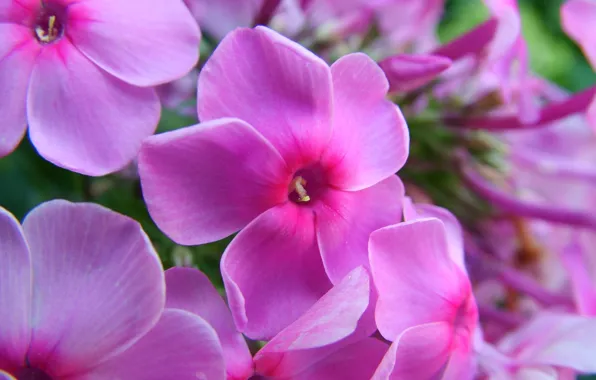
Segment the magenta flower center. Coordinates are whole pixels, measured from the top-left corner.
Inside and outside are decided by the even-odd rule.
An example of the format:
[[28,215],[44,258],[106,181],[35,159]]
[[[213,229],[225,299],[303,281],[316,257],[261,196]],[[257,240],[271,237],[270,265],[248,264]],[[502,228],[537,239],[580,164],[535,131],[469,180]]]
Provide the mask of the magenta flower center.
[[19,380],[52,380],[52,377],[51,377],[43,371],[35,368],[31,368],[27,367],[29,368],[24,368],[20,370],[16,373],[16,379]]
[[35,25],[34,30],[36,38],[43,44],[47,44],[52,43],[58,40],[63,36],[65,27],[63,22],[64,20],[64,13],[54,9],[49,8],[44,5]]
[[317,164],[297,171],[289,185],[288,192],[290,200],[298,204],[307,204],[318,199],[327,187],[325,172],[320,165]]

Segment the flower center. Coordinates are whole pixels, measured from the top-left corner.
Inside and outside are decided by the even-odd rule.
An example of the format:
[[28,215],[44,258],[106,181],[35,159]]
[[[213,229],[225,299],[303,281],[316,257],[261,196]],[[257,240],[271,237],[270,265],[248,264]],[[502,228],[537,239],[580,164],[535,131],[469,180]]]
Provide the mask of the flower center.
[[288,187],[288,193],[289,199],[295,203],[304,205],[312,202],[318,199],[327,186],[325,179],[325,174],[322,168],[318,165],[314,165],[297,171],[294,176]]
[[65,27],[62,21],[63,17],[60,13],[53,9],[48,8],[44,5],[35,25],[34,31],[37,39],[43,44],[49,44],[58,40],[63,36]]
[[26,367],[28,368],[23,368],[16,373],[16,379],[19,380],[52,380],[52,378],[47,374],[43,371],[35,368]]

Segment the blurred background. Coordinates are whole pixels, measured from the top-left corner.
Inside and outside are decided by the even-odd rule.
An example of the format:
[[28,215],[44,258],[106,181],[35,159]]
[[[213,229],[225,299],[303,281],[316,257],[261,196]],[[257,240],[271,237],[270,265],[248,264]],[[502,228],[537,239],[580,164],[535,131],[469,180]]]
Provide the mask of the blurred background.
[[[26,138],[14,153],[0,160],[0,206],[7,209],[20,219],[30,210],[40,203],[52,199],[60,198],[72,201],[83,201],[96,202],[121,213],[128,215],[141,223],[156,247],[166,267],[174,265],[195,265],[205,272],[221,290],[221,280],[219,274],[219,258],[230,239],[198,247],[179,247],[161,233],[150,219],[143,202],[139,182],[136,176],[134,165],[125,171],[104,177],[96,178],[85,177],[59,168],[40,158]],[[524,25],[523,29],[530,51],[532,68],[538,74],[574,92],[586,88],[596,83],[596,75],[584,59],[580,51],[562,32],[559,17],[559,9],[563,0],[519,0]],[[487,12],[480,0],[449,0],[439,31],[440,41],[448,41],[471,28],[487,18]],[[192,117],[181,116],[164,108],[158,132],[175,129],[197,123]],[[206,59],[208,54],[203,54],[202,59]]]

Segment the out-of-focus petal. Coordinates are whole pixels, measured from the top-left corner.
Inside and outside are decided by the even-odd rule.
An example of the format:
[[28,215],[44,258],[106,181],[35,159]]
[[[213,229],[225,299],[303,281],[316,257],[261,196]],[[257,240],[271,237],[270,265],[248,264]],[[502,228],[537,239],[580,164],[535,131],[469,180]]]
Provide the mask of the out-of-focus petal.
[[249,125],[239,119],[219,119],[192,127],[150,137],[144,143],[139,156],[139,171],[144,195],[150,214],[157,224],[167,235],[180,244],[201,244],[221,239],[237,231],[266,210],[286,200],[288,192],[285,180],[289,182],[291,175],[275,148]]
[[589,0],[567,0],[561,8],[561,24],[564,30],[582,49],[585,55],[594,68],[596,66],[596,38],[593,32],[594,23],[596,20],[596,3]]
[[239,379],[245,379],[250,377],[253,371],[252,367],[253,361],[245,340],[237,330],[229,310],[222,298],[208,278],[198,270],[191,268],[172,268],[165,271],[166,287],[166,308],[182,309],[197,315],[204,319],[216,332],[222,347],[225,361],[226,371],[229,377]]
[[119,170],[129,163],[136,155],[144,138],[152,134],[157,126],[160,115],[160,106],[158,98],[154,90],[135,87],[125,83],[104,72],[91,62],[66,40],[62,40],[57,44],[46,46],[38,58],[32,73],[27,101],[30,138],[38,151],[43,157],[59,166],[84,174],[98,176]]
[[[365,268],[359,267],[350,272],[345,278],[328,292],[297,320],[279,333],[258,352],[255,357],[256,373],[268,377],[289,378],[323,360],[349,342],[341,342],[356,332],[360,318],[368,307],[370,288],[370,278]],[[360,340],[367,337],[360,335]]]
[[449,359],[449,350],[452,332],[449,324],[442,322],[423,324],[406,329],[393,343],[383,359],[373,377],[374,380],[389,379],[393,380],[414,379],[440,379],[445,369]]
[[234,117],[247,121],[277,148],[290,167],[297,169],[305,161],[318,159],[329,138],[331,130],[332,96],[330,69],[325,62],[298,44],[264,27],[252,29],[239,29],[227,35],[206,64],[199,75],[198,102],[198,116],[202,122],[224,117]]
[[426,85],[451,66],[451,59],[437,55],[409,54],[399,54],[387,58],[380,62],[379,65],[385,73],[390,85],[390,92],[406,92],[414,90]]
[[368,242],[371,233],[380,228],[401,222],[401,200],[404,195],[403,184],[397,176],[393,175],[380,183],[364,190],[351,192],[330,189],[322,201],[324,205],[316,209],[317,237],[319,246],[327,274],[333,283],[341,280],[351,270],[358,266],[369,267],[368,252]]
[[126,348],[152,328],[159,318],[165,299],[165,294],[162,265],[148,238],[138,223],[129,218],[94,204],[76,204],[59,200],[45,203],[31,211],[24,221],[23,226],[32,257],[33,277],[32,339],[28,357],[31,366],[46,369],[55,376],[69,375],[92,367],[113,354]]
[[103,69],[125,82],[138,86],[153,86],[177,79],[188,73],[198,61],[199,54],[200,32],[196,22],[181,0],[153,0],[149,3],[138,1],[102,0],[100,1],[80,1],[69,4],[67,36],[84,55]]
[[263,0],[183,0],[198,20],[201,27],[205,32],[215,39],[220,40],[224,38],[226,34],[239,27],[248,27],[252,26],[263,4]]
[[332,169],[329,180],[331,184],[339,188],[349,190],[360,190],[373,185],[393,174],[403,166],[408,156],[409,148],[409,135],[405,119],[398,108],[385,98],[388,90],[388,82],[382,70],[371,58],[361,53],[354,53],[341,58],[331,66],[334,93],[333,134],[322,160]]
[[261,215],[240,232],[228,246],[222,258],[221,267],[229,303],[235,322],[239,329],[252,339],[269,339],[293,322],[317,301],[331,286],[324,270],[316,240],[314,225],[314,217],[311,210],[288,202],[283,205],[274,207]]
[[0,157],[7,155],[14,150],[21,140],[27,127],[26,106],[26,100],[29,80],[36,58],[39,53],[39,45],[33,40],[31,30],[23,25],[12,24],[8,23],[4,24],[0,23],[0,70],[0,87],[5,94],[0,102],[0,114],[2,118],[0,125]]
[[19,222],[6,210],[0,207],[0,254],[1,258],[0,273],[0,368],[9,368],[15,366],[22,366],[25,362],[25,356],[28,350],[30,338],[30,315],[32,299],[31,294],[31,282],[32,278],[30,256],[29,250]]
[[77,378],[84,380],[119,379],[135,379],[158,380],[165,379],[188,380],[206,379],[211,380],[226,380],[224,359],[221,346],[215,331],[208,323],[199,317],[186,311],[167,309],[163,313],[159,321],[154,327],[129,349],[94,368],[87,374]]

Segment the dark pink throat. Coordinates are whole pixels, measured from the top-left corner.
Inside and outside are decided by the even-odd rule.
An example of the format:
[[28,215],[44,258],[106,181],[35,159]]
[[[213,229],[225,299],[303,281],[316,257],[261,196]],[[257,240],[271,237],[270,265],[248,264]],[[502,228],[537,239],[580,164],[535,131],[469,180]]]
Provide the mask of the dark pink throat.
[[325,170],[320,164],[314,164],[301,169],[300,169],[294,173],[292,180],[288,186],[288,196],[291,201],[299,205],[309,205],[321,198],[321,197],[328,188],[327,177]]
[[63,36],[65,32],[66,20],[66,10],[61,7],[43,3],[36,21],[33,30],[35,36],[38,41],[43,44],[50,44],[59,41]]
[[48,374],[41,370],[34,368],[23,368],[16,372],[16,379],[19,380],[54,380]]

